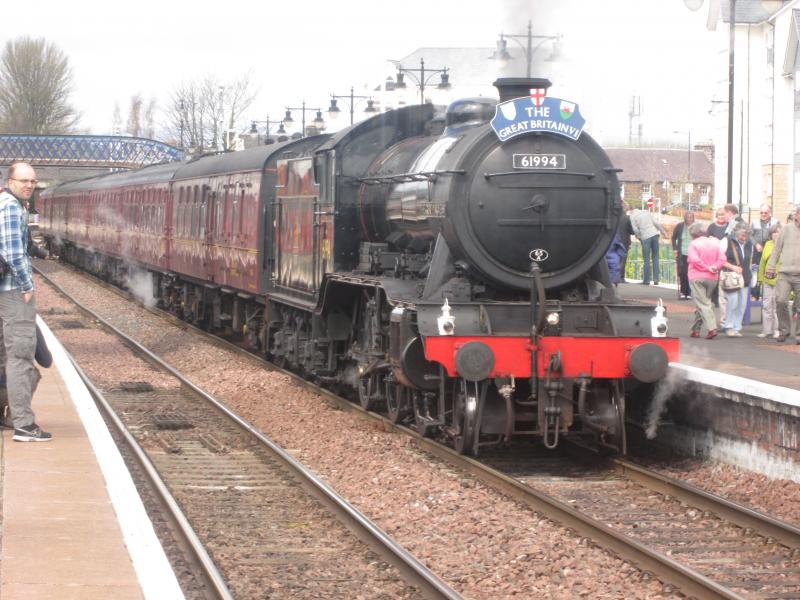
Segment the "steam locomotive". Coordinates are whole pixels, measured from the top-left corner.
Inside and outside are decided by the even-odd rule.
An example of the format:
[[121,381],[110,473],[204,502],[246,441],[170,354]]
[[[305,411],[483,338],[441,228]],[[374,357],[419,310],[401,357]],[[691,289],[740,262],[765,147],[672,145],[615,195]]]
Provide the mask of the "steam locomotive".
[[384,411],[392,421],[410,424],[425,435],[443,437],[459,452],[477,455],[482,448],[533,435],[553,449],[564,435],[588,435],[599,445],[625,453],[625,387],[633,382],[657,382],[678,354],[678,340],[667,336],[663,309],[622,300],[611,285],[604,258],[623,212],[616,171],[601,148],[582,130],[583,120],[577,105],[548,96],[549,80],[514,78],[495,81],[501,103],[481,97],[457,101],[445,109],[428,104],[388,111],[331,136],[323,135],[175,164],[166,164],[66,183],[41,193],[39,226],[53,253],[105,279],[128,288],[145,272],[145,286],[160,305],[207,329],[233,334],[277,363],[355,397],[365,409]]

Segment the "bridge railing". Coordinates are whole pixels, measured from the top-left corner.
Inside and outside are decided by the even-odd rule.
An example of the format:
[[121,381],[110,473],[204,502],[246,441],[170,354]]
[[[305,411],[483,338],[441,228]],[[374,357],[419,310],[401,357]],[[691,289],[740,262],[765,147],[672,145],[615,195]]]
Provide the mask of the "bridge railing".
[[0,137],[0,164],[9,164],[16,161],[23,161],[35,166],[59,166],[92,167],[120,169],[133,169],[152,164],[182,160],[185,154],[181,149],[152,139],[133,137],[101,135],[46,135],[4,134]]

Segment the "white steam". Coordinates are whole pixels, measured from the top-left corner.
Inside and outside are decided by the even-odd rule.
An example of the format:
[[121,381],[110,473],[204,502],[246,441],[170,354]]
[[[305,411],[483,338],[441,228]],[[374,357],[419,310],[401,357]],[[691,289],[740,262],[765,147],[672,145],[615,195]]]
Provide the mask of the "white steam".
[[686,382],[685,377],[682,373],[673,369],[669,369],[666,377],[659,382],[656,386],[655,392],[646,416],[645,423],[645,434],[648,439],[655,439],[661,420],[667,409],[668,401],[679,392]]
[[151,274],[143,270],[135,269],[130,271],[125,283],[126,288],[147,308],[151,308],[155,306],[157,300],[153,292],[153,279]]

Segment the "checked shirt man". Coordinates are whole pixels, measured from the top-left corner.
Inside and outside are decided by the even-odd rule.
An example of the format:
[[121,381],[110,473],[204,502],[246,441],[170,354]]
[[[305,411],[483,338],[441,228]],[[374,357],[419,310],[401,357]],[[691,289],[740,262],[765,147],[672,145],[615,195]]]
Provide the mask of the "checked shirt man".
[[0,195],[0,254],[8,266],[8,270],[0,279],[0,332],[5,353],[5,369],[9,411],[14,425],[14,441],[49,441],[52,436],[37,425],[31,408],[32,396],[41,375],[34,365],[36,343],[36,310],[31,264],[27,250],[29,236],[27,204],[31,198],[37,184],[34,169],[26,163],[15,163],[10,166],[5,189]]

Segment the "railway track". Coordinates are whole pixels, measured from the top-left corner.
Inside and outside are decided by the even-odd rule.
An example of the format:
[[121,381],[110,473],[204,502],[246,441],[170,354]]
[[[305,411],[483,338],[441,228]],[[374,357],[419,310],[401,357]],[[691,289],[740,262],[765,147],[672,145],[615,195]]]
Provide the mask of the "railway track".
[[[631,561],[641,569],[645,578],[655,576],[665,584],[665,592],[677,590],[688,596],[699,598],[800,598],[800,532],[797,528],[747,508],[622,460],[608,461],[600,467],[594,459],[588,463],[580,448],[578,460],[550,453],[544,456],[527,455],[523,458],[511,454],[495,455],[479,461],[472,460],[400,426],[393,425],[378,415],[366,413],[358,406],[298,377],[298,383],[367,418],[382,421],[384,429],[395,428],[414,438],[419,447],[571,529],[591,543],[595,543]],[[217,342],[243,352],[239,347],[214,338]]]
[[[83,352],[96,352],[96,347],[73,347],[71,358],[105,413],[134,452],[172,516],[172,529],[182,531],[181,546],[190,550],[192,563],[206,582],[202,596],[215,598],[256,597],[372,597],[457,599],[461,597],[285,451],[142,346],[73,299],[83,316],[72,313],[48,317],[52,329],[101,327],[119,337],[135,356],[149,363],[151,376],[132,381],[122,365],[116,382],[104,377],[103,385],[95,385],[79,367]],[[68,297],[53,281],[47,281]]]
[[611,459],[600,462],[578,447],[569,447],[567,456],[546,456],[539,452],[523,456],[506,454],[482,458],[481,463],[464,466],[474,473],[489,473],[520,498],[591,539],[607,545],[661,580],[674,585],[683,593],[699,598],[800,598],[800,529],[682,482],[666,477],[623,459]]

